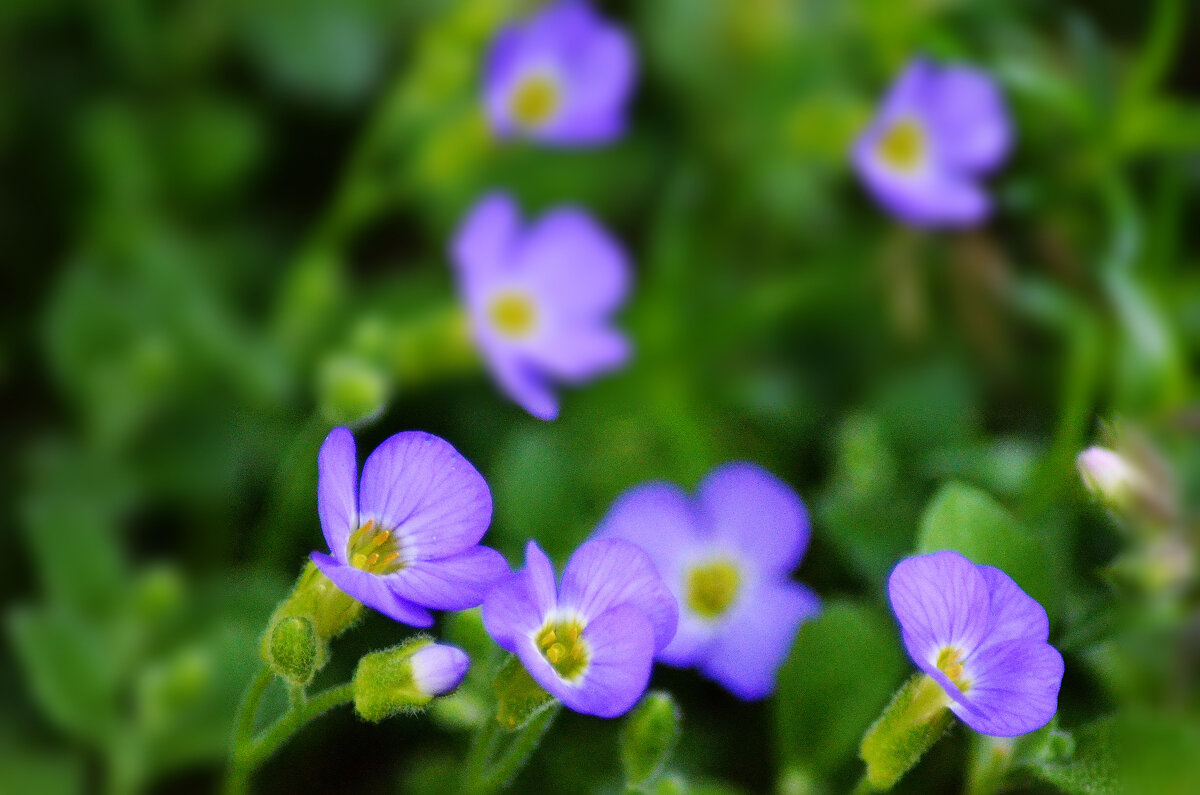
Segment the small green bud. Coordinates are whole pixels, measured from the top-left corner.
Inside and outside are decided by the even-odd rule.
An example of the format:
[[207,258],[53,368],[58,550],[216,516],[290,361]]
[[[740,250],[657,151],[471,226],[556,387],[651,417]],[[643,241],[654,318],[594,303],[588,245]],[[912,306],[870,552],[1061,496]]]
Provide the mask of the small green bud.
[[937,682],[926,674],[917,674],[902,686],[877,720],[868,730],[860,747],[860,757],[867,765],[866,778],[869,785],[879,790],[887,790],[894,786],[934,743],[943,736],[952,724],[952,713],[947,709],[949,697]]
[[198,703],[208,687],[212,677],[212,662],[208,654],[198,648],[188,648],[160,663],[149,667],[140,677],[137,684],[137,704],[142,720],[151,726],[159,727],[169,722],[172,716]]
[[[302,616],[310,619],[317,637],[321,642],[323,652],[325,643],[351,627],[360,619],[363,613],[363,605],[342,591],[310,561],[306,565],[293,590],[276,609],[269,624],[272,628],[287,616]],[[270,641],[272,632],[268,631],[263,637],[260,651],[264,661],[271,664]],[[315,670],[319,671],[325,659],[322,655]]]
[[277,675],[298,686],[306,686],[310,684],[316,672],[323,665],[325,654],[324,645],[318,637],[312,621],[306,616],[286,616],[275,623],[269,631],[268,662]]
[[493,690],[497,698],[496,720],[509,731],[518,731],[539,714],[557,702],[555,698],[541,687],[528,673],[518,658],[514,655],[509,657],[501,667],[493,683]]
[[626,780],[630,784],[641,784],[649,781],[663,771],[678,738],[681,715],[678,706],[670,694],[662,691],[654,691],[646,694],[624,723],[621,735],[621,758]]
[[134,587],[134,608],[139,617],[150,623],[159,623],[174,613],[183,605],[184,593],[184,584],[179,572],[173,567],[166,565],[157,565],[149,568],[141,574]]
[[388,389],[387,380],[377,367],[357,357],[339,356],[327,360],[320,369],[318,388],[322,413],[332,424],[353,426],[364,423],[378,416],[384,410]]
[[364,719],[376,722],[398,713],[420,711],[436,697],[452,691],[461,681],[469,665],[469,659],[465,653],[455,647],[435,643],[427,637],[417,637],[401,645],[366,655],[360,660],[353,678],[355,711]]

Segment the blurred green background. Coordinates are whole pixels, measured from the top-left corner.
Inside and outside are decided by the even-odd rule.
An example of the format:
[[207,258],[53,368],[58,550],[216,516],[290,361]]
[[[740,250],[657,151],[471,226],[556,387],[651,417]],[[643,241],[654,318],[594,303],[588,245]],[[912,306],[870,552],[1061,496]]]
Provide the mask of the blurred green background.
[[[566,152],[492,141],[479,109],[481,61],[496,28],[537,4],[512,0],[108,0],[8,0],[0,5],[0,198],[4,549],[0,790],[7,792],[207,792],[219,786],[236,699],[256,664],[256,640],[310,550],[324,547],[315,510],[315,451],[333,423],[355,423],[361,453],[399,429],[442,434],[484,473],[496,499],[490,541],[514,561],[532,536],[561,564],[624,488],[655,477],[691,486],[712,466],[735,457],[758,461],[797,487],[814,514],[813,546],[797,574],[827,601],[824,617],[802,629],[772,700],[743,704],[693,673],[659,668],[654,681],[680,700],[685,729],[672,766],[686,781],[718,791],[846,792],[860,776],[856,742],[910,670],[882,590],[890,565],[915,549],[951,546],[1003,567],[1045,605],[1067,665],[1057,721],[1062,743],[1030,752],[1011,779],[1021,790],[1099,792],[1117,766],[1114,737],[1139,736],[1178,793],[1197,792],[1200,626],[1191,579],[1171,590],[1125,582],[1109,564],[1137,544],[1086,498],[1073,459],[1110,420],[1133,424],[1160,452],[1187,508],[1184,554],[1194,556],[1200,422],[1193,379],[1200,356],[1200,120],[1200,12],[1185,1],[1050,3],[1033,0],[629,0],[597,4],[635,36],[642,64],[630,135],[611,148]],[[445,325],[456,304],[445,248],[472,200],[495,186],[510,190],[530,213],[564,202],[585,206],[626,244],[637,269],[633,300],[621,319],[637,345],[631,368],[566,395],[561,421],[543,425],[508,402]],[[916,53],[977,64],[1001,82],[1018,130],[1014,156],[994,182],[995,219],[974,232],[924,235],[900,227],[867,199],[848,167],[847,150],[891,80]],[[256,776],[258,791],[442,792],[465,750],[461,714],[367,725],[344,709],[306,729]],[[616,722],[564,714],[516,784],[522,792],[585,792],[620,788]],[[903,792],[955,792],[974,785],[987,747],[958,727],[900,785]],[[406,637],[406,628],[375,615],[339,641],[321,681],[344,681],[360,654]]]

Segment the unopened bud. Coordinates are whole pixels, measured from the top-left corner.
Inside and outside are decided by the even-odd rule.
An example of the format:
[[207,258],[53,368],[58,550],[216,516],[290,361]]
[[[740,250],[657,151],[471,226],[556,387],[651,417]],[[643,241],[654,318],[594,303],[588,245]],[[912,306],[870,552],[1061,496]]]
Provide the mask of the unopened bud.
[[269,631],[268,661],[275,673],[295,685],[308,686],[323,661],[324,653],[323,645],[310,618],[302,616],[286,616],[277,621]]
[[654,691],[646,695],[625,721],[621,736],[621,757],[627,784],[640,784],[654,779],[665,768],[679,734],[680,712],[671,694],[661,691]]
[[383,374],[370,363],[352,356],[339,356],[326,361],[320,370],[318,387],[322,412],[329,422],[339,425],[358,425],[369,421],[379,415],[385,407],[388,389],[388,384]]
[[461,682],[469,666],[469,660],[466,654],[458,648],[433,643],[428,637],[419,637],[399,646],[366,655],[360,660],[353,678],[354,699],[356,712],[366,720],[378,721],[398,713],[419,711],[429,704],[435,697],[450,692]]
[[1118,512],[1126,510],[1143,487],[1143,477],[1140,471],[1132,466],[1119,454],[1109,449],[1098,446],[1092,446],[1080,453],[1076,459],[1077,467],[1084,485],[1105,507]]

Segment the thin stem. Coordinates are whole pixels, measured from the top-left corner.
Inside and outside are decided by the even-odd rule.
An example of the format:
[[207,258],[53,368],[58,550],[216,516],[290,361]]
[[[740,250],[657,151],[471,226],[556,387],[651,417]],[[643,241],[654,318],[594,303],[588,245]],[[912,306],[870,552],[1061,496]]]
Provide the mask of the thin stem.
[[257,715],[259,702],[273,678],[273,672],[267,667],[263,665],[258,671],[247,687],[236,714],[233,738],[233,748],[235,753],[253,733],[254,721]]
[[523,767],[560,711],[562,704],[555,703],[536,716],[521,730],[499,759],[494,763],[473,791],[488,793],[501,789],[511,781]]
[[309,700],[291,709],[262,734],[254,740],[242,755],[247,765],[252,768],[257,766],[277,750],[286,740],[312,720],[332,709],[353,700],[353,684],[348,682],[323,691]]

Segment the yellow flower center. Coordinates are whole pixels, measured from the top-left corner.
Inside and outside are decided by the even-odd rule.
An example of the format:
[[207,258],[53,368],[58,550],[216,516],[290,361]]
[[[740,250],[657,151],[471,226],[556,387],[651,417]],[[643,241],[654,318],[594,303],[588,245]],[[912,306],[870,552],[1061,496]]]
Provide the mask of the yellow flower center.
[[551,119],[561,104],[561,95],[557,82],[547,74],[531,74],[521,79],[511,96],[511,112],[518,124],[528,128],[540,126]]
[[536,644],[542,655],[563,679],[572,682],[581,677],[588,665],[590,654],[587,642],[582,637],[583,625],[576,619],[549,621],[536,635]]
[[536,324],[537,310],[532,298],[526,293],[515,291],[507,291],[499,294],[492,301],[489,308],[489,317],[495,330],[504,336],[515,339],[519,339],[529,336]]
[[919,168],[925,159],[926,151],[926,136],[920,124],[915,119],[907,118],[898,121],[890,126],[878,139],[878,150],[880,158],[890,167],[899,171],[913,171]]
[[392,573],[401,569],[405,565],[398,540],[392,532],[377,526],[373,520],[370,520],[352,533],[347,543],[347,559],[351,566],[370,573],[379,575]]
[[686,582],[687,604],[691,611],[704,618],[712,620],[721,617],[729,608],[736,598],[740,584],[740,576],[737,567],[729,561],[719,560],[707,564],[694,567],[688,572]]
[[963,653],[959,648],[947,647],[941,650],[936,661],[936,667],[946,675],[958,688],[961,692],[966,693],[971,687],[970,681],[963,678],[964,669],[963,662]]

